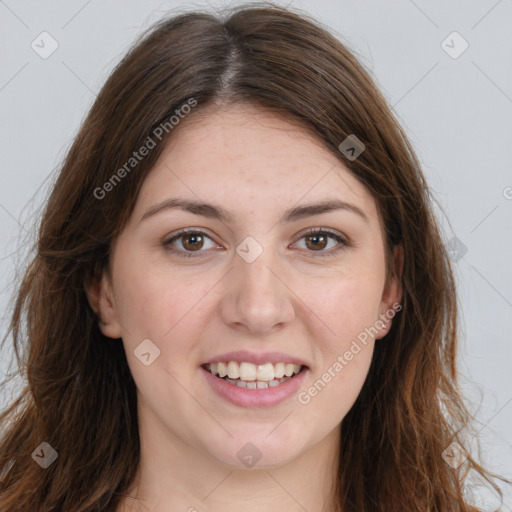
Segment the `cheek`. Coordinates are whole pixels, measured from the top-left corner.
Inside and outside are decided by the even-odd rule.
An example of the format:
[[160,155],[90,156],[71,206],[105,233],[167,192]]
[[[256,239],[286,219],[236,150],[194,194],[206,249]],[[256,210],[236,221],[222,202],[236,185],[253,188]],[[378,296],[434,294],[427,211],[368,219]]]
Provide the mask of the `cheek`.
[[329,410],[337,411],[338,421],[342,420],[350,410],[359,395],[364,383],[367,378],[373,352],[374,342],[369,342],[365,345],[357,342],[352,345],[338,357],[335,364],[330,367],[328,371],[323,374],[321,381],[328,381],[329,390],[325,393],[324,404],[317,404],[321,408]]
[[375,323],[378,304],[375,292],[361,286],[359,281],[341,281],[325,295],[322,300],[318,300],[315,307],[316,314],[328,328],[323,329],[321,334],[311,334],[317,350],[317,364],[313,370],[312,378],[298,398],[301,404],[311,404],[320,417],[324,417],[323,411],[332,411],[327,424],[332,428],[344,418],[356,400],[367,377],[372,358],[375,341],[372,336],[372,327]]
[[309,334],[315,341],[318,357],[313,378],[305,392],[304,402],[317,396],[315,407],[336,410],[335,419],[339,421],[345,416],[356,399],[367,377],[373,354],[375,329],[381,297],[383,276],[378,265],[359,265],[353,264],[351,271],[340,271],[336,277],[324,282],[311,281],[308,287],[303,289],[306,303],[314,313],[315,323],[321,330],[312,329]]
[[126,278],[118,280],[116,292],[116,312],[125,332],[123,338],[130,365],[137,375],[140,364],[135,357],[134,352],[143,340],[149,339],[160,351],[153,367],[161,367],[185,377],[185,373],[197,370],[187,362],[197,359],[195,352],[197,348],[193,341],[201,338],[209,313],[206,309],[208,305],[207,295],[214,283],[201,279],[184,276],[176,273],[151,272],[133,265],[130,272],[120,265],[119,269]]
[[118,272],[116,285],[116,314],[130,335],[148,337],[152,336],[161,339],[171,335],[172,329],[182,321],[186,321],[187,314],[207,291],[206,285],[193,279],[183,277],[183,273],[170,271],[161,265],[153,264],[142,252],[139,256],[135,254],[129,258],[117,260],[117,268]]
[[366,329],[374,325],[378,315],[382,292],[382,277],[372,269],[359,272],[355,268],[354,271],[342,273],[327,280],[319,281],[310,280],[304,288],[301,297],[317,318],[322,321],[325,334],[324,339],[330,351],[341,350],[353,339]]

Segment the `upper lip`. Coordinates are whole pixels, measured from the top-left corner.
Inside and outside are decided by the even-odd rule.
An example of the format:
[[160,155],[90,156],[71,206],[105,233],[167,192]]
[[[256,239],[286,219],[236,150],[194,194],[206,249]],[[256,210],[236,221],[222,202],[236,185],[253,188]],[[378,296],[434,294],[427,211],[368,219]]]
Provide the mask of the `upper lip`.
[[204,362],[203,364],[209,364],[213,363],[235,361],[252,363],[256,365],[262,365],[266,363],[277,363],[281,362],[286,363],[291,363],[303,366],[308,366],[308,364],[302,359],[292,355],[280,352],[273,352],[255,353],[241,350],[243,351],[234,351],[218,355]]

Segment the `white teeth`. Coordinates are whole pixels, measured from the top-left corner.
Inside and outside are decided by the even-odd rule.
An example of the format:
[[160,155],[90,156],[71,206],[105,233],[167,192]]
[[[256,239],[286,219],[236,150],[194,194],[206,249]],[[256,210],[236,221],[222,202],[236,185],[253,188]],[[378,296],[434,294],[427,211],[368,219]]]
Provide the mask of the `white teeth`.
[[227,365],[224,363],[219,361],[217,369],[218,375],[222,378],[226,376],[227,374]]
[[274,366],[274,370],[275,374],[274,376],[276,379],[284,377],[285,371],[285,367],[284,363],[276,363]]
[[227,369],[227,373],[230,379],[238,379],[240,376],[239,371],[239,367],[237,363],[231,360],[228,364]]
[[239,379],[235,380],[225,377],[224,380],[228,383],[235,386],[243,388],[254,389],[266,389],[269,387],[275,387],[287,381],[290,377],[284,377],[281,381],[274,379],[268,382],[260,381],[256,381],[246,382]]
[[262,381],[271,381],[275,376],[274,371],[274,367],[271,363],[267,363],[263,365],[258,365],[257,370],[257,380]]
[[247,381],[255,381],[257,376],[257,372],[256,365],[246,362],[242,362],[239,367],[239,375],[240,379]]
[[227,377],[230,379],[239,379],[246,382],[255,382],[253,381],[269,382],[291,376],[300,372],[301,366],[296,364],[279,362],[274,364],[268,363],[257,365],[247,362],[228,361],[224,362],[212,363],[209,366],[210,374],[217,375],[222,378]]
[[290,376],[293,374],[294,370],[294,364],[289,363],[285,365],[285,376],[291,377]]

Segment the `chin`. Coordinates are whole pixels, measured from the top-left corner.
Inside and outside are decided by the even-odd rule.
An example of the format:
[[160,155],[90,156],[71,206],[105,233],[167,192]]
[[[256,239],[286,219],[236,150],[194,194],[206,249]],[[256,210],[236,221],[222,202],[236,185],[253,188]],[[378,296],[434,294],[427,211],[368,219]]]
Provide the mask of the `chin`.
[[228,440],[224,440],[220,446],[212,447],[210,452],[213,457],[232,468],[241,469],[272,469],[285,465],[300,455],[297,445],[289,436],[280,435],[276,432],[271,433],[276,426],[274,423],[270,428],[263,428],[259,425],[253,436],[248,430],[242,435],[236,435]]

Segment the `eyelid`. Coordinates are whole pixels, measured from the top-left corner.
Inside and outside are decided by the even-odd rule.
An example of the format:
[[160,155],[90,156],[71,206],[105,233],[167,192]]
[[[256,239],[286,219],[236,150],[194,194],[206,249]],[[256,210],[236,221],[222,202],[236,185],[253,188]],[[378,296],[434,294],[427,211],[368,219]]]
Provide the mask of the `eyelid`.
[[[308,253],[313,254],[319,257],[327,257],[336,255],[345,248],[354,246],[353,244],[346,236],[339,232],[330,228],[316,227],[314,228],[308,228],[298,234],[296,243],[307,236],[312,236],[318,234],[325,234],[334,239],[338,242],[338,246],[327,251],[312,251],[302,250]],[[187,234],[198,234],[208,238],[219,245],[212,236],[211,236],[202,228],[184,228],[166,237],[162,243],[164,249],[179,256],[190,257],[198,257],[202,253],[209,252],[209,250],[185,251],[173,247],[172,242]]]
[[185,251],[174,248],[171,243],[185,235],[190,234],[199,234],[204,237],[208,238],[219,245],[212,236],[211,236],[202,228],[184,228],[174,233],[169,236],[164,238],[162,242],[164,249],[170,252],[186,257],[193,257],[200,256],[202,253],[209,252],[204,250],[192,251]]
[[353,243],[346,236],[339,232],[329,228],[318,227],[314,228],[309,228],[302,232],[297,237],[297,242],[308,236],[312,236],[318,234],[325,234],[334,239],[339,243],[336,247],[326,251],[305,251],[309,254],[312,254],[318,257],[326,257],[335,256],[348,247],[352,247]]

